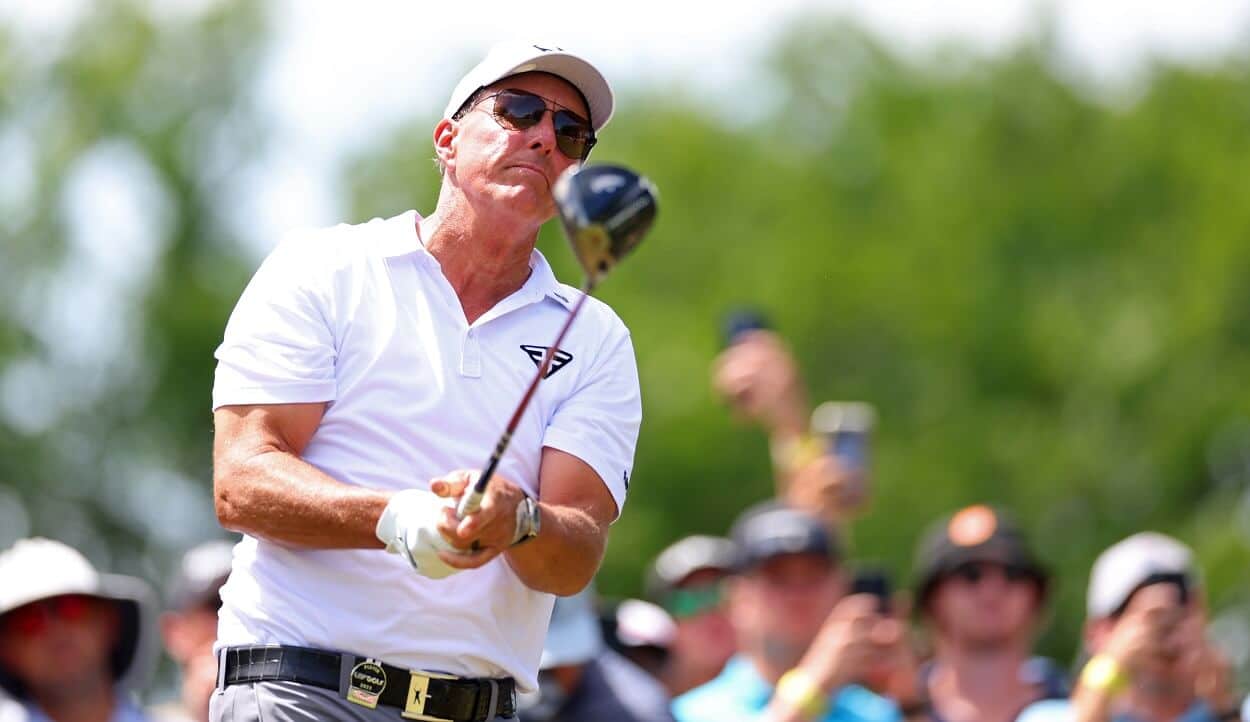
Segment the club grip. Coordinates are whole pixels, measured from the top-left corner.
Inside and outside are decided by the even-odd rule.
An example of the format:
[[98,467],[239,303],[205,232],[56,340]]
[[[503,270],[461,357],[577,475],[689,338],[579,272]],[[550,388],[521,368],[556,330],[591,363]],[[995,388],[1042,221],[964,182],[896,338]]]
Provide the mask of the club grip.
[[512,436],[511,431],[506,431],[500,438],[491,457],[473,485],[461,498],[456,510],[457,518],[461,519],[479,509],[490,480],[497,468],[499,463],[509,444]]

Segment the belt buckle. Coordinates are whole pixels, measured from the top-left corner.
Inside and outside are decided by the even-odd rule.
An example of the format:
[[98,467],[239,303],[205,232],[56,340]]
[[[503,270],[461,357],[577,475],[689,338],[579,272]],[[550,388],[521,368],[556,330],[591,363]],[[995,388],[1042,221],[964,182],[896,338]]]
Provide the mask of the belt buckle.
[[455,722],[455,720],[425,714],[425,708],[429,700],[428,688],[431,679],[438,679],[455,680],[460,678],[451,675],[412,670],[410,674],[410,679],[405,706],[401,713],[401,717],[428,722]]

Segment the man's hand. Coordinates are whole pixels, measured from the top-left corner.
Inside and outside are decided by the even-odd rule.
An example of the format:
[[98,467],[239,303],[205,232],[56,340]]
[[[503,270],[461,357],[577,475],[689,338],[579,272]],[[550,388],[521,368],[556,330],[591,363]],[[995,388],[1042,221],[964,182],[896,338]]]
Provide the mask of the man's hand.
[[830,693],[846,685],[867,681],[873,671],[894,658],[904,637],[897,620],[881,616],[878,611],[878,599],[871,595],[858,594],[846,597],[836,605],[799,664],[824,691]]
[[452,548],[447,540],[440,535],[437,526],[447,507],[448,501],[428,491],[417,489],[409,489],[394,494],[379,518],[376,529],[376,535],[385,545],[388,552],[404,556],[419,574],[434,579],[442,579],[460,570],[446,564],[441,555]]
[[1155,584],[1140,590],[1133,597],[1129,606],[1117,622],[1106,644],[1100,653],[1112,659],[1131,677],[1142,671],[1175,661],[1181,654],[1179,632],[1185,611],[1179,604],[1176,588],[1168,584]]
[[842,521],[852,516],[863,507],[867,497],[867,483],[863,471],[847,468],[835,455],[825,453],[820,455],[797,468],[793,473],[782,494],[786,502],[797,508],[808,510],[829,521]]
[[445,564],[456,569],[468,569],[480,567],[508,549],[516,538],[517,508],[527,496],[517,484],[497,475],[492,478],[478,510],[457,520],[455,509],[456,503],[478,476],[478,470],[459,470],[430,481],[431,491],[438,496],[450,500],[450,505],[443,510],[437,524],[437,530],[452,548],[439,553],[439,557]]
[[807,398],[795,360],[778,335],[765,329],[746,332],[713,362],[713,385],[717,392],[728,400],[738,414],[744,418],[759,423],[772,434],[790,436],[805,433],[810,412]]

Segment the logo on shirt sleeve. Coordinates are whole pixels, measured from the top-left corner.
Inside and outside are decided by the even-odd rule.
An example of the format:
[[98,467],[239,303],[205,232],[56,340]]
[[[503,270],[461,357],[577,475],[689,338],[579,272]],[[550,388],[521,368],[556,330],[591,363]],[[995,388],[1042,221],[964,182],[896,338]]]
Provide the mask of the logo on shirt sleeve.
[[[548,378],[572,361],[573,357],[570,353],[557,349],[554,354],[550,365],[544,377]],[[537,367],[541,365],[543,359],[550,347],[533,345],[521,345],[520,347],[529,357]]]

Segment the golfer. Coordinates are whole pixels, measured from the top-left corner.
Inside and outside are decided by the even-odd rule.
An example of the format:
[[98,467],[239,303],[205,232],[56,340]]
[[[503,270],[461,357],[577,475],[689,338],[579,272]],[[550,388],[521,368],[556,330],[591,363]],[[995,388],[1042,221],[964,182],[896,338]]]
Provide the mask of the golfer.
[[411,210],[393,218],[299,234],[272,251],[241,296],[216,355],[214,476],[216,511],[223,526],[244,533],[221,597],[218,684],[211,703],[213,720],[485,720],[512,718],[516,689],[533,690],[554,595],[571,595],[587,585],[603,560],[608,528],[625,502],[641,414],[636,364],[628,330],[605,304],[590,298],[524,415],[479,510],[457,520],[453,505],[484,461],[580,292],[557,282],[535,243],[540,226],[556,213],[551,187],[561,172],[584,161],[613,111],[613,93],[600,72],[585,59],[553,46],[508,44],[496,47],[455,88],[432,136],[442,181],[436,209],[424,218]]

